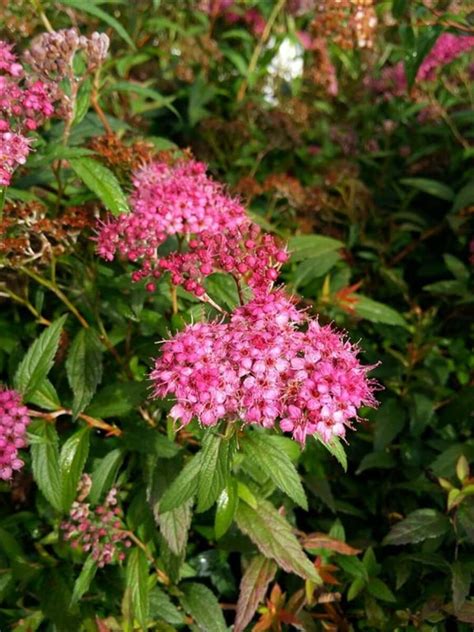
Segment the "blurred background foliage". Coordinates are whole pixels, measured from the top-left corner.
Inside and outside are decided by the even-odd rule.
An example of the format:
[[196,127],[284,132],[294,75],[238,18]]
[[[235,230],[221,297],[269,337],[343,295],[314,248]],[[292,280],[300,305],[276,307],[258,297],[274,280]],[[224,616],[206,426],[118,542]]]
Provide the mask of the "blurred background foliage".
[[[292,257],[280,276],[309,312],[346,329],[352,341],[360,340],[365,363],[379,363],[372,373],[383,385],[379,405],[349,438],[347,473],[316,441],[294,452],[310,504],[306,513],[274,489],[263,471],[254,475],[282,506],[323,578],[323,586],[305,586],[296,576],[269,568],[260,569],[259,608],[247,630],[472,630],[474,603],[470,598],[474,509],[472,412],[474,401],[473,369],[472,220],[474,197],[473,57],[469,51],[438,67],[433,77],[418,80],[419,67],[444,33],[472,38],[474,17],[469,2],[262,0],[258,2],[117,0],[0,1],[0,35],[21,50],[50,24],[56,29],[74,26],[86,34],[98,29],[110,35],[112,49],[100,76],[100,106],[111,129],[105,129],[84,88],[84,111],[72,127],[68,148],[83,148],[112,171],[125,190],[130,188],[130,172],[150,156],[181,148],[209,164],[211,173],[245,201],[256,223],[287,240]],[[93,252],[91,218],[98,209],[97,197],[70,175],[60,195],[54,172],[55,161],[84,154],[58,154],[63,122],[52,122],[7,191],[7,211],[17,217],[27,203],[47,204],[52,218],[71,207],[91,210],[72,241],[70,224],[48,240],[61,248],[31,264],[0,245],[0,368],[4,382],[11,382],[19,361],[34,338],[62,311],[64,295],[110,346],[93,360],[104,364],[104,379],[85,413],[122,429],[121,437],[96,428],[91,441],[88,470],[118,481],[127,526],[158,561],[158,583],[142,577],[143,561],[97,572],[78,608],[69,600],[85,559],[58,540],[57,517],[26,469],[10,486],[2,483],[0,506],[0,617],[2,629],[39,630],[199,629],[213,632],[233,623],[242,575],[254,546],[234,527],[216,541],[213,510],[195,515],[178,554],[171,552],[154,524],[149,495],[176,475],[185,453],[194,452],[203,432],[195,426],[175,434],[166,420],[167,407],[147,401],[147,375],[155,341],[200,316],[200,306],[182,294],[179,313],[173,315],[166,283],[152,296],[129,282],[128,265],[99,263]],[[80,326],[72,314],[60,342],[51,378],[63,404],[71,401],[64,361]],[[57,421],[59,435],[69,437],[74,423]],[[226,285],[216,285],[215,292],[225,301]],[[224,606],[225,624],[216,602]]]

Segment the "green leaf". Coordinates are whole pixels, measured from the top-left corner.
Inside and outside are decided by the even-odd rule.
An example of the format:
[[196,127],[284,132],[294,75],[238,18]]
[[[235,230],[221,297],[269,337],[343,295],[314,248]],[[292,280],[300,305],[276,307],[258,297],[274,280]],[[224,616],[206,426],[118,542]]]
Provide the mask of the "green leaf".
[[427,539],[437,537],[445,534],[450,527],[449,519],[444,515],[433,509],[419,509],[411,513],[403,520],[394,525],[389,533],[384,539],[383,544],[388,545],[398,545],[421,542]]
[[79,10],[98,18],[113,28],[117,33],[134,51],[136,47],[130,36],[126,30],[118,20],[108,13],[99,8],[98,6],[89,0],[61,0],[61,3]]
[[78,333],[71,345],[66,362],[66,370],[69,383],[74,395],[72,408],[73,416],[75,417],[86,408],[95,393],[96,389],[102,378],[102,346],[96,332],[92,328],[86,329],[82,328]]
[[95,193],[105,206],[112,214],[117,215],[125,212],[129,212],[129,206],[125,195],[118,181],[113,173],[106,167],[100,163],[88,157],[83,157],[69,160],[69,164],[76,174],[93,193]]
[[474,203],[474,180],[467,183],[456,195],[451,212],[456,213],[461,210],[469,206]]
[[67,315],[64,315],[53,323],[46,329],[42,333],[32,344],[18,367],[14,377],[14,382],[15,388],[23,394],[26,399],[33,394],[36,389],[43,381],[47,376],[53,365],[55,356],[58,348],[61,334]]
[[241,440],[241,445],[245,454],[255,463],[269,476],[276,486],[289,496],[296,504],[307,510],[307,501],[305,492],[301,483],[299,475],[294,465],[286,453],[282,450],[272,441],[272,437],[269,435],[253,431],[255,432],[247,432]]
[[180,556],[185,550],[192,518],[192,499],[189,499],[178,507],[164,513],[158,514],[158,519],[160,527],[160,531],[167,543],[170,549],[175,555]]
[[87,414],[96,417],[104,418],[117,416],[118,417],[127,415],[138,407],[146,397],[147,389],[146,383],[142,382],[132,382],[119,382],[108,385],[100,390],[94,397],[91,403],[86,410]]
[[163,495],[160,501],[160,511],[162,514],[175,508],[180,506],[195,495],[198,488],[199,474],[201,467],[201,463],[202,453],[198,453],[188,461],[180,473],[173,481],[170,486]]
[[92,81],[90,77],[87,77],[80,86],[75,104],[74,111],[74,116],[73,125],[76,125],[80,123],[88,112],[90,106],[92,87]]
[[291,255],[291,261],[300,261],[311,258],[318,257],[336,250],[343,248],[344,244],[340,241],[335,239],[319,235],[303,235],[291,237],[288,242],[288,249]]
[[274,578],[277,570],[277,567],[274,561],[260,555],[254,556],[243,574],[239,589],[239,595],[233,632],[244,632],[245,628],[251,621],[259,605],[263,600],[269,584]]
[[180,599],[181,604],[186,612],[193,617],[199,629],[203,632],[227,632],[228,629],[226,625],[222,610],[214,594],[207,587],[202,584],[196,583],[189,583],[182,586],[183,593]]
[[369,593],[377,599],[383,601],[395,603],[396,601],[396,597],[387,585],[387,584],[378,578],[374,577],[369,580],[368,589]]
[[32,443],[30,447],[32,462],[32,467],[34,479],[42,493],[51,505],[60,512],[62,508],[61,477],[59,463],[58,443],[59,439],[54,425],[43,420],[37,420],[29,424],[28,432],[39,440]]
[[70,507],[76,496],[78,484],[86,462],[89,450],[90,436],[90,428],[84,427],[71,436],[62,447],[59,459],[59,463],[61,479],[61,500],[62,508],[65,513],[69,511]]
[[203,447],[201,452],[200,467],[198,478],[197,499],[197,512],[204,512],[212,506],[223,489],[226,486],[230,471],[234,444],[231,440],[214,433],[208,432],[203,441]]
[[366,470],[373,469],[389,469],[395,466],[395,460],[393,456],[388,452],[385,451],[381,452],[376,452],[370,453],[364,456],[355,474],[360,474]]
[[228,483],[219,496],[217,502],[214,526],[215,538],[220,539],[228,530],[233,522],[238,503],[239,502],[237,481],[234,479],[230,479]]
[[140,625],[142,629],[146,630],[149,606],[148,564],[145,554],[140,548],[136,547],[131,550],[128,556],[126,571],[126,584],[127,588],[130,592],[130,598],[133,615]]
[[45,378],[34,391],[25,401],[26,401],[46,410],[52,411],[61,408],[59,397],[53,384],[46,378]]
[[296,270],[293,281],[295,289],[301,286],[304,286],[316,279],[324,276],[340,261],[341,257],[338,251],[331,251],[318,256],[309,258],[299,264]]
[[332,456],[336,458],[346,473],[348,468],[347,460],[347,456],[344,448],[339,438],[335,437],[329,442],[325,442],[316,435],[314,435],[316,440],[328,450]]
[[241,531],[251,539],[265,557],[274,559],[283,570],[297,574],[304,579],[308,579],[317,584],[321,584],[322,580],[313,565],[304,553],[300,544],[293,533],[290,525],[271,503],[265,500],[259,500],[256,510],[243,501],[239,503],[236,513],[236,522]]
[[163,590],[155,586],[151,591],[149,596],[150,606],[149,617],[154,620],[163,620],[172,625],[182,625],[184,622],[184,613],[178,610],[169,597]]
[[89,499],[92,504],[97,504],[105,493],[109,490],[113,483],[123,459],[123,454],[120,449],[116,449],[109,452],[100,460],[97,468],[91,473],[92,485],[89,495]]
[[394,398],[390,398],[384,402],[374,415],[375,420],[374,441],[374,451],[383,451],[403,429],[406,419],[406,413],[404,408],[398,400]]
[[452,577],[452,581],[453,605],[455,613],[459,611],[464,604],[469,595],[471,584],[471,572],[469,567],[460,561],[456,561],[451,565]]
[[71,607],[77,604],[81,598],[89,589],[91,583],[95,576],[98,567],[96,562],[90,554],[84,564],[80,574],[75,582],[71,599]]
[[458,281],[463,282],[467,282],[470,277],[470,273],[464,263],[456,257],[446,252],[443,256],[444,261],[448,269]]
[[407,327],[407,324],[404,318],[399,312],[384,304],[360,294],[354,294],[353,296],[358,300],[354,305],[355,312],[359,317],[364,318],[372,322],[395,326]]
[[400,180],[401,183],[438,198],[448,201],[452,201],[454,198],[454,191],[449,186],[435,180],[423,178],[405,178]]

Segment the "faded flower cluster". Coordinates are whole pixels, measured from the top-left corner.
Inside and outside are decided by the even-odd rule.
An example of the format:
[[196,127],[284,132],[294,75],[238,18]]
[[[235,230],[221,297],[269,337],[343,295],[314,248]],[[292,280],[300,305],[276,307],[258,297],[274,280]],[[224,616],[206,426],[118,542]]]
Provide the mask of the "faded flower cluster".
[[27,407],[22,404],[21,396],[17,391],[4,389],[0,388],[0,479],[5,480],[9,480],[13,477],[13,472],[19,470],[23,467],[24,463],[19,457],[18,450],[26,446],[26,431],[30,420]]
[[91,509],[90,504],[85,501],[91,486],[91,478],[87,475],[83,475],[79,488],[78,500],[74,502],[70,510],[69,519],[63,522],[61,526],[64,537],[70,544],[72,548],[77,548],[84,552],[89,553],[100,567],[122,561],[126,558],[126,551],[132,544],[122,519],[122,511],[118,505],[117,494],[117,489],[113,488],[109,491],[103,504]]

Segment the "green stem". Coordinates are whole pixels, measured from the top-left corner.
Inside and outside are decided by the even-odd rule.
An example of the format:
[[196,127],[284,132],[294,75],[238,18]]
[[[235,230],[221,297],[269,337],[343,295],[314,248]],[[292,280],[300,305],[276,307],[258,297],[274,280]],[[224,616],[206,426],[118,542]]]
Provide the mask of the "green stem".
[[90,328],[88,323],[68,298],[56,284],[42,277],[26,267],[22,266],[20,270],[40,284],[52,291],[76,317],[84,328]]

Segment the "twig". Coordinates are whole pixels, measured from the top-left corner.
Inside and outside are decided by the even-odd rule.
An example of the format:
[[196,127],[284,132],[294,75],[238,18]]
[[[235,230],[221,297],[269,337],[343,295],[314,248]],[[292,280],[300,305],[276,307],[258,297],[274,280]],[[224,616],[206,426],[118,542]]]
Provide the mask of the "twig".
[[[92,417],[83,413],[79,413],[78,418],[82,420],[90,426],[96,428],[107,431],[108,436],[122,436],[122,430],[116,426],[107,423],[103,420]],[[54,421],[59,417],[65,415],[72,416],[72,411],[69,409],[63,408],[50,412],[46,412],[33,410],[29,410],[29,415],[33,417],[37,417],[45,419],[47,421]]]

